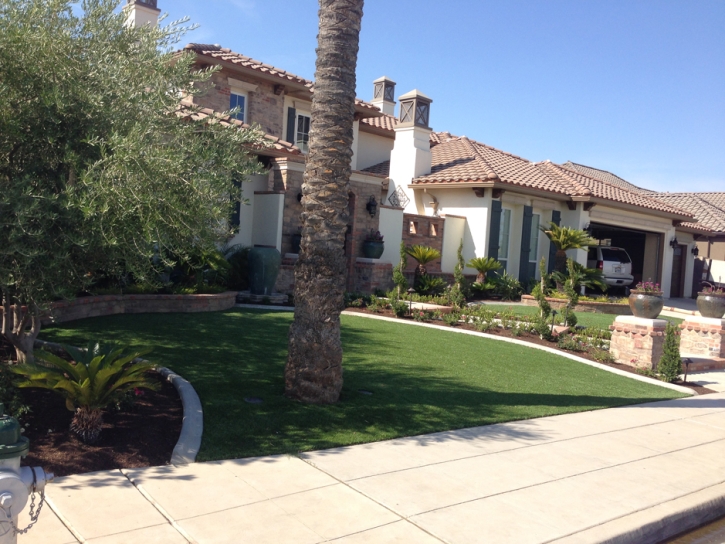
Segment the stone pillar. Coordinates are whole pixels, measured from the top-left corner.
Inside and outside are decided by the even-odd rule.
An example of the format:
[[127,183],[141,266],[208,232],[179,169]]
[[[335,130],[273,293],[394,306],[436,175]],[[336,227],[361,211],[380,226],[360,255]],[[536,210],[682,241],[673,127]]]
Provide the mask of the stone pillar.
[[680,326],[681,332],[681,338],[680,351],[683,356],[687,356],[703,358],[725,358],[725,319],[708,318],[699,316],[688,316]]
[[617,363],[645,369],[655,370],[663,354],[664,339],[667,321],[663,319],[647,319],[630,316],[618,316],[610,327],[612,334],[610,346],[610,352]]

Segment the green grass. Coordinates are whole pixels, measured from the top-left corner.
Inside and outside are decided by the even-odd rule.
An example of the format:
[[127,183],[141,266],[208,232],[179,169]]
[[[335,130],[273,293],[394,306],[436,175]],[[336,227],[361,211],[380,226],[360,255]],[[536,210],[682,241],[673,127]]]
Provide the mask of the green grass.
[[[584,312],[576,312],[576,316],[578,320],[578,325],[589,327],[597,327],[607,329],[614,321],[617,316],[612,314],[608,314]],[[536,315],[539,311],[538,306],[509,305],[503,304],[490,304],[486,303],[484,308],[499,312],[509,310],[518,315]],[[658,318],[667,320],[675,324],[680,324],[684,319],[662,315]]]
[[[539,350],[463,334],[351,316],[342,316],[345,380],[341,402],[332,406],[305,405],[283,397],[283,371],[287,349],[287,331],[293,315],[287,312],[236,309],[221,313],[121,315],[89,319],[46,329],[40,334],[44,339],[82,345],[91,339],[118,341],[134,345],[154,346],[149,358],[180,373],[194,385],[203,403],[205,428],[200,460],[240,457],[303,451],[452,429],[679,397],[676,391],[628,379]],[[251,405],[242,400],[250,395],[264,398],[263,405]],[[359,394],[360,389],[371,390],[374,395]]]

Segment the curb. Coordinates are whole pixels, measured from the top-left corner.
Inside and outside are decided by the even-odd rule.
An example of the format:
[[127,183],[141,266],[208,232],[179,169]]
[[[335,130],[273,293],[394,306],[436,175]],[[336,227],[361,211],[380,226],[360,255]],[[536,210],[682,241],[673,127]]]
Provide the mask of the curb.
[[[203,412],[200,400],[192,385],[185,379],[166,367],[157,367],[157,372],[174,386],[182,401],[183,413],[183,419],[181,432],[172,453],[170,464],[177,465],[182,465],[194,463],[200,448],[203,430]],[[35,345],[41,347],[49,347],[53,349],[62,349],[61,344],[35,339]]]
[[512,338],[505,338],[480,332],[461,329],[440,325],[416,322],[409,322],[390,317],[373,315],[354,312],[343,311],[342,315],[354,316],[400,323],[406,325],[418,326],[432,328],[440,330],[476,336],[493,340],[515,344],[547,352],[612,373],[632,379],[674,390],[692,396],[696,394],[693,390],[685,387],[672,384],[651,378],[628,372],[592,361],[545,346],[535,344]]
[[697,528],[721,517],[725,511],[725,483],[720,483],[655,506],[638,511],[553,541],[557,544],[574,544],[582,542],[597,542],[603,544],[657,544],[680,534]]

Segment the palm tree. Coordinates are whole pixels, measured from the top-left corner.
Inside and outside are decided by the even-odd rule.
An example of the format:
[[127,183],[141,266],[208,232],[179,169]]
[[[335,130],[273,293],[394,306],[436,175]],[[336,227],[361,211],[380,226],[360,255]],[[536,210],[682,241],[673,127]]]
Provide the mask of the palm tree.
[[469,261],[466,266],[476,269],[478,273],[476,280],[476,283],[484,284],[486,279],[486,275],[488,272],[500,269],[502,265],[499,261],[492,257],[477,257],[479,258],[474,258]]
[[564,284],[567,280],[571,281],[573,288],[578,291],[582,287],[604,291],[608,290],[608,286],[605,282],[603,272],[598,269],[587,268],[583,265],[571,259],[567,259],[567,269],[568,275],[562,274],[556,270],[551,276],[557,284]]
[[406,253],[419,263],[415,271],[414,286],[417,290],[420,285],[421,278],[428,275],[425,265],[433,261],[441,256],[440,252],[432,247],[419,245],[414,245],[406,249]]
[[566,251],[572,249],[581,249],[598,243],[590,237],[586,231],[565,226],[560,226],[553,222],[550,222],[549,226],[540,226],[540,230],[545,233],[557,250],[556,253],[554,270],[566,275],[567,267],[567,258]]
[[340,333],[340,313],[343,308],[347,271],[343,246],[348,220],[348,192],[351,164],[355,107],[356,67],[363,4],[363,0],[320,0],[318,43],[314,91],[312,100],[310,140],[302,189],[302,238],[299,258],[295,267],[295,318],[290,328],[288,360],[285,369],[285,393],[288,397],[311,403],[333,403],[338,400],[342,387],[342,347]]

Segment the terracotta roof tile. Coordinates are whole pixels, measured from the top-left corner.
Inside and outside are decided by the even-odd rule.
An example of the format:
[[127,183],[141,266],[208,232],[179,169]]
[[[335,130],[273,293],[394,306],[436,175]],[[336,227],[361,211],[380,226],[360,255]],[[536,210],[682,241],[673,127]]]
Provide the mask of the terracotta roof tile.
[[717,233],[725,233],[725,193],[656,193],[652,196],[659,200],[686,210],[694,216],[698,221],[697,226],[701,228],[703,227]]
[[607,171],[568,161],[561,166],[578,172],[590,177],[618,186],[633,192],[650,193],[655,193],[653,191],[639,187]]
[[[251,128],[250,125],[229,116],[224,116],[209,108],[202,108],[187,102],[182,102],[177,108],[175,114],[182,118],[189,117],[195,120],[202,120],[210,118],[214,118],[219,123],[227,126],[234,125],[243,128]],[[271,135],[265,133],[265,137],[270,143],[270,147],[276,150],[295,155],[302,155],[301,150],[293,144]]]
[[361,122],[372,127],[382,130],[390,131],[392,132],[397,124],[397,119],[393,116],[385,114],[379,117],[364,118]]
[[[201,55],[225,61],[266,74],[274,76],[280,79],[280,82],[292,82],[305,86],[312,92],[314,89],[314,82],[270,65],[261,62],[241,54],[222,47],[216,44],[204,44],[190,43],[185,46],[183,50],[192,51]],[[380,109],[368,102],[355,98],[355,105],[379,114]]]
[[388,160],[366,168],[361,171],[363,172],[370,173],[378,175],[383,175],[387,177],[389,176],[390,166],[390,160]]

